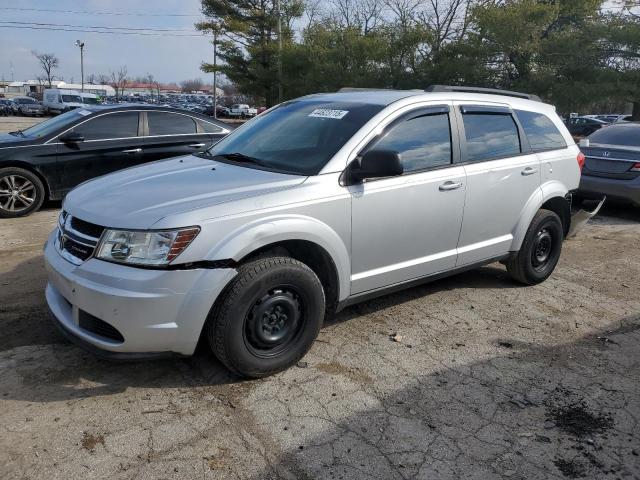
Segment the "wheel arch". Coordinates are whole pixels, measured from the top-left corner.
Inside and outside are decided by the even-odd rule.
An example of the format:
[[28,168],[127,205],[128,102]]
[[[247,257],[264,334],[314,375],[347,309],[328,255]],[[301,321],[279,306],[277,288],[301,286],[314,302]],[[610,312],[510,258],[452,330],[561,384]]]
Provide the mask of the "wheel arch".
[[520,220],[513,232],[513,238],[510,251],[518,251],[521,245],[528,228],[535,214],[541,209],[548,209],[558,214],[562,222],[565,237],[569,231],[571,220],[570,209],[570,205],[567,199],[568,190],[565,185],[560,182],[554,181],[543,185],[538,189],[534,193],[529,199],[522,211],[520,216]]
[[51,200],[51,189],[49,183],[46,178],[43,174],[38,168],[31,164],[27,162],[16,160],[2,160],[0,163],[0,169],[10,167],[15,167],[23,169],[28,171],[32,173],[37,176],[42,183],[45,191],[45,198]]
[[348,297],[350,289],[350,258],[346,244],[335,231],[325,223],[315,218],[297,215],[288,215],[275,217],[267,217],[245,225],[230,233],[211,250],[207,257],[212,260],[230,259],[237,263],[242,263],[265,254],[286,252],[290,256],[308,265],[316,273],[328,290],[327,304],[335,303]]

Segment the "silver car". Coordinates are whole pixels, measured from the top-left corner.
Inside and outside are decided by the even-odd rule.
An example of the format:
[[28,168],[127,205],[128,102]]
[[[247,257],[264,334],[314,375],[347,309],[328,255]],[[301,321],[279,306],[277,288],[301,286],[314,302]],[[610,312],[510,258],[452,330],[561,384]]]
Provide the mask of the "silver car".
[[79,186],[66,197],[58,225],[44,247],[49,280],[45,294],[56,324],[72,339],[95,352],[119,359],[193,353],[201,336],[207,340],[214,354],[231,370],[246,377],[262,377],[294,365],[311,347],[327,315],[370,297],[500,260],[515,280],[528,286],[545,280],[555,268],[570,224],[570,192],[578,187],[584,158],[553,108],[528,95],[511,92],[436,87],[426,91],[351,91],[307,96],[281,104],[248,122],[204,153],[165,160],[104,176]]

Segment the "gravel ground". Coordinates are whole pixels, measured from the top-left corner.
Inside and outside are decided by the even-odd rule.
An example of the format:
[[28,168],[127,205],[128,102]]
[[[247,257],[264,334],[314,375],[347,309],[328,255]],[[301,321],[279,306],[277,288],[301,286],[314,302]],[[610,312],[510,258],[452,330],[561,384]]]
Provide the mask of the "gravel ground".
[[27,218],[0,221],[0,474],[0,478],[221,479],[545,479],[549,478],[640,479],[640,302],[639,209],[607,208],[576,237],[566,242],[558,269],[548,281],[535,287],[521,287],[512,283],[499,263],[349,308],[325,325],[315,346],[297,367],[263,380],[246,382],[233,377],[203,348],[192,359],[119,364],[99,360],[63,340],[48,320],[43,295],[46,280],[42,260],[42,243],[54,225],[59,206],[54,204]]

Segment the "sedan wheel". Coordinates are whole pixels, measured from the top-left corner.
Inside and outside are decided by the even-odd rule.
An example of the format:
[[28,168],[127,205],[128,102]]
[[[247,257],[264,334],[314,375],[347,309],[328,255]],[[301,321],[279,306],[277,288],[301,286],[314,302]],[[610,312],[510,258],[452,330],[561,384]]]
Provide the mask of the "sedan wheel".
[[44,199],[44,189],[41,181],[32,172],[18,168],[8,168],[0,169],[0,217],[16,217],[26,215],[38,209],[41,205]]

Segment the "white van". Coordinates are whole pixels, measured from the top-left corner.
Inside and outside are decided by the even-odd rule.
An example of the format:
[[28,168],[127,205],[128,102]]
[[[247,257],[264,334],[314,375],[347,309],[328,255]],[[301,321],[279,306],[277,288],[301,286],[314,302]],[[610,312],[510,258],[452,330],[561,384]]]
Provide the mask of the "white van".
[[99,98],[98,96],[92,93],[84,92],[80,92],[79,94],[81,98],[84,105],[97,105],[100,103]]
[[45,89],[43,93],[43,105],[49,112],[56,113],[62,113],[71,110],[75,108],[79,108],[84,106],[80,93],[74,90],[69,90],[57,89]]

